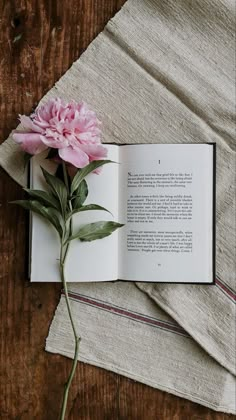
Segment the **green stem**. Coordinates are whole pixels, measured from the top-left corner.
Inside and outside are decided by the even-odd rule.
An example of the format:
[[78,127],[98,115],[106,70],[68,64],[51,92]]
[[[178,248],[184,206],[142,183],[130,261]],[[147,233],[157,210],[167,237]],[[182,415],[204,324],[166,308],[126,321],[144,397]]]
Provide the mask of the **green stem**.
[[[62,407],[61,409],[60,420],[64,420],[65,418],[67,403],[69,392],[70,387],[74,376],[77,364],[78,358],[80,337],[78,336],[73,318],[71,308],[70,301],[68,293],[67,283],[65,277],[64,269],[65,265],[65,261],[66,259],[63,255],[63,251],[61,252],[62,258],[60,261],[61,275],[61,277],[63,285],[67,308],[74,336],[75,344],[74,358],[70,374],[68,379],[65,385],[63,399]],[[62,247],[63,249],[63,244]]]
[[[66,412],[68,397],[70,388],[76,369],[78,359],[79,347],[79,343],[81,339],[77,333],[75,325],[73,318],[72,313],[68,291],[67,284],[65,277],[65,265],[70,243],[68,243],[65,247],[64,242],[64,238],[61,239],[60,262],[60,266],[61,280],[63,284],[64,291],[67,308],[72,328],[75,342],[74,358],[70,374],[65,386],[64,390],[62,406],[60,416],[60,420],[64,420]],[[68,192],[69,197],[69,186],[66,168],[64,161],[63,164],[63,170],[65,182]],[[69,223],[69,232],[72,236],[73,225],[72,227],[72,217]],[[72,208],[70,199],[69,204],[70,209]]]
[[[69,221],[69,236],[72,236],[73,230],[73,221],[72,216]],[[70,243],[69,241],[66,245],[66,247],[63,260],[65,262],[68,252]],[[72,208],[71,201],[69,201],[69,208],[71,212],[72,210]]]
[[[66,166],[65,162],[63,161],[62,163],[64,179],[67,190],[68,196],[68,206],[70,211],[72,211],[72,204],[70,198],[70,191],[68,177]],[[72,235],[73,227],[73,221],[71,216],[69,224],[69,232],[70,236]],[[66,246],[66,248],[64,256],[64,261],[65,261],[69,248],[69,242]],[[66,225],[65,223],[65,227],[66,229]]]
[[67,171],[65,162],[63,160],[62,164],[63,170],[63,174],[65,183],[67,190],[69,196],[70,193],[69,188],[69,184]]

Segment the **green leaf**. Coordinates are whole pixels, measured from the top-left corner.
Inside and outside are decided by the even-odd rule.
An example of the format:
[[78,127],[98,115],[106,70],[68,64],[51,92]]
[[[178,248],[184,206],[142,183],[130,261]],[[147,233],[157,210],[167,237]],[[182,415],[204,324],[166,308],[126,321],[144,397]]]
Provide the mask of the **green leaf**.
[[45,169],[41,167],[44,177],[47,183],[50,187],[52,191],[55,196],[59,200],[62,213],[63,217],[65,217],[67,205],[67,200],[68,196],[66,187],[64,183],[58,178],[56,176],[52,175],[45,170]]
[[23,189],[28,193],[30,197],[34,198],[43,204],[47,206],[52,207],[58,210],[60,210],[60,202],[51,194],[45,191],[38,190],[34,190],[25,188]]
[[77,233],[68,238],[67,242],[72,241],[70,240],[78,239],[81,241],[91,241],[104,238],[104,237],[108,236],[117,229],[125,225],[116,222],[110,221],[98,221],[100,222],[90,223],[92,224],[87,224],[81,227]]
[[75,192],[82,181],[88,174],[92,172],[96,169],[103,165],[108,163],[112,163],[112,161],[110,160],[96,160],[98,161],[93,161],[76,173],[76,174],[73,179],[71,186],[71,194],[73,194]]
[[79,185],[79,186],[75,192],[75,194],[72,198],[72,205],[73,209],[76,209],[82,206],[86,199],[88,195],[88,186],[86,180],[84,179]]
[[[64,179],[63,165],[61,164],[59,164],[56,171],[54,175],[56,177],[64,183],[62,184],[65,184]],[[68,179],[68,183],[69,185],[71,184],[69,175],[67,178]]]
[[36,200],[17,200],[10,203],[19,205],[25,209],[28,210],[32,211],[38,214],[49,221],[55,228],[61,237],[62,237],[63,233],[62,223],[62,219],[60,214],[56,209],[48,207],[43,206],[41,203]]
[[68,214],[67,219],[68,219],[75,214],[80,212],[94,210],[99,210],[109,212],[111,215],[111,212],[105,208],[99,205],[94,204],[90,204],[88,205],[82,206],[78,208],[73,210],[73,211]]

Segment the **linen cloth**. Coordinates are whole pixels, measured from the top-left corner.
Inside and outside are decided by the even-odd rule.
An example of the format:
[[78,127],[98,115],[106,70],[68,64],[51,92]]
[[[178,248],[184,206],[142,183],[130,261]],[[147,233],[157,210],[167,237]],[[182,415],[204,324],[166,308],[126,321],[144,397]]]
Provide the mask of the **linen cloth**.
[[[234,196],[235,151],[234,146],[235,125],[234,54],[234,2],[230,0],[128,0],[124,7],[107,25],[104,30],[42,100],[58,96],[66,99],[85,100],[98,112],[103,124],[103,141],[122,143],[152,143],[217,142],[217,227],[216,232],[217,276],[215,285],[172,285],[142,283],[70,284],[73,310],[77,318],[79,332],[82,337],[80,360],[108,369],[207,406],[219,411],[235,413],[235,293],[234,260],[235,251]],[[73,341],[63,295],[51,327],[46,346],[46,350],[73,357]],[[0,148],[0,163],[18,183],[25,184],[22,155],[10,136]]]

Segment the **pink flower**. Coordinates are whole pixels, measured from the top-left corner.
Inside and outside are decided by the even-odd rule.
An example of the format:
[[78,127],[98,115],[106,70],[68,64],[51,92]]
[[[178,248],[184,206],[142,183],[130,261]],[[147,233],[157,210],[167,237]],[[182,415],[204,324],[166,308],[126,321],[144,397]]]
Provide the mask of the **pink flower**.
[[90,110],[86,103],[83,102],[77,103],[73,101],[65,103],[59,98],[49,100],[46,104],[39,107],[36,110],[30,117],[22,115],[20,117],[20,121],[23,127],[23,131],[14,131],[13,138],[21,147],[25,152],[33,155],[40,153],[49,148],[58,149],[58,154],[60,158],[78,168],[85,167],[90,161],[102,159],[107,156],[107,149],[102,146],[100,136],[101,132],[99,127],[101,123],[98,119],[94,111]]

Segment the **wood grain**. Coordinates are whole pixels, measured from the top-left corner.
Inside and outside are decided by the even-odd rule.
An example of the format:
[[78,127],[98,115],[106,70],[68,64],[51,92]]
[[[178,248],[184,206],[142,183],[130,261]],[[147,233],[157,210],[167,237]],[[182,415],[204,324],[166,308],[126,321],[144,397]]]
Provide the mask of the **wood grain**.
[[[0,174],[0,419],[20,420],[57,420],[63,385],[70,369],[71,361],[60,356],[49,354],[44,351],[45,340],[52,317],[60,296],[60,285],[50,284],[28,284],[26,272],[27,236],[27,214],[17,206],[12,206],[7,202],[24,196],[21,190],[1,169]],[[8,0],[0,2],[0,134],[1,142],[16,125],[18,113],[29,113],[39,100],[78,57],[125,1],[121,0],[67,0],[63,2],[54,0]],[[196,404],[132,381],[101,369],[80,363],[78,367],[69,402],[68,419],[73,420],[157,420],[201,420],[225,420],[235,417],[217,413]]]

